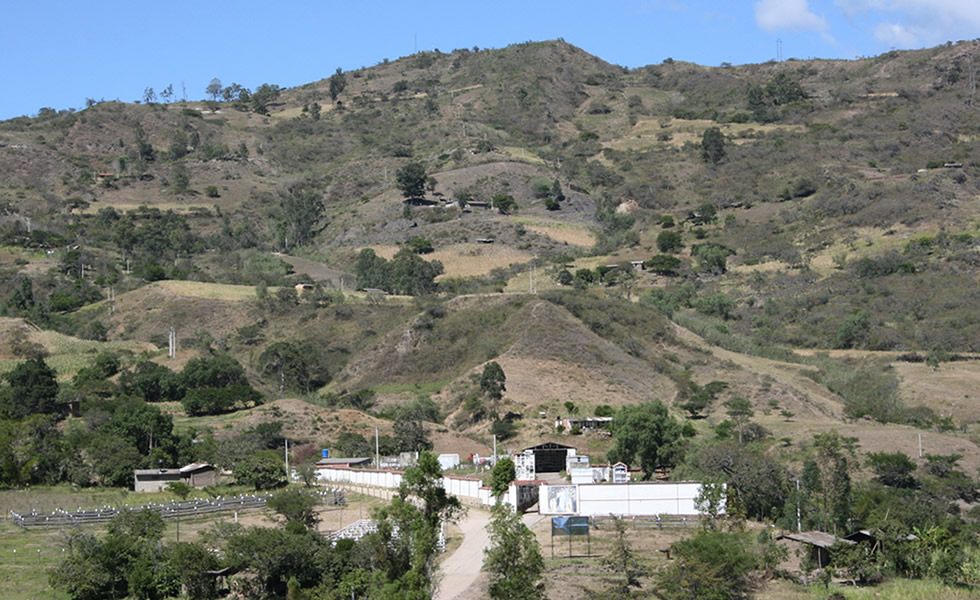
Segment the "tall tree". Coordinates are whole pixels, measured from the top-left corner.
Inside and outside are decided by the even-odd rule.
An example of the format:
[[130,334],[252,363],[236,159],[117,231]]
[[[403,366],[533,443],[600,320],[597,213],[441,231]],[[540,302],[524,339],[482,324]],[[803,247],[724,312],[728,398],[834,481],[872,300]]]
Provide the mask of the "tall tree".
[[509,458],[502,458],[494,466],[491,472],[491,489],[494,496],[499,499],[502,495],[508,491],[510,484],[516,479],[516,468],[514,462]]
[[613,422],[612,429],[615,445],[608,455],[610,461],[630,463],[638,459],[644,472],[644,479],[650,479],[657,469],[671,468],[675,465],[680,451],[681,431],[680,424],[669,414],[665,405],[658,400],[641,404],[624,407]]
[[283,199],[280,204],[282,210],[283,220],[281,227],[281,244],[284,250],[288,250],[293,247],[306,245],[312,242],[315,235],[318,231],[317,227],[324,214],[324,206],[319,193],[311,189],[295,190]]
[[487,528],[490,539],[490,546],[484,550],[483,569],[489,573],[490,580],[489,589],[490,597],[495,600],[541,600],[546,598],[543,578],[544,562],[539,545],[534,535],[522,521],[520,514],[516,513],[510,505],[498,504],[492,509],[492,518]]
[[612,598],[630,598],[631,588],[642,588],[639,578],[648,572],[640,562],[638,553],[634,550],[628,536],[628,527],[626,521],[620,517],[614,517],[615,534],[609,554],[602,559],[602,564],[607,570],[611,571],[621,578],[609,592]]
[[493,406],[493,413],[496,414],[498,402],[502,399],[505,388],[506,377],[502,368],[496,361],[492,361],[485,364],[480,379],[480,392],[488,398]]
[[346,79],[340,67],[339,66],[329,80],[329,92],[331,99],[335,102],[340,94],[342,93],[346,86]]
[[816,451],[815,460],[808,462],[803,474],[805,489],[815,501],[822,528],[826,531],[834,531],[847,525],[851,514],[851,481],[850,472],[852,468],[851,449],[848,441],[834,430],[827,433],[815,435],[813,445]]
[[426,451],[420,454],[417,465],[406,470],[398,493],[387,506],[377,511],[378,531],[371,541],[379,570],[374,597],[413,600],[429,600],[432,595],[432,585],[436,569],[435,559],[440,529],[443,523],[455,521],[462,509],[459,500],[446,492],[441,480],[442,473],[436,456]]
[[218,78],[213,78],[209,83],[206,89],[206,93],[210,96],[212,101],[217,101],[218,97],[222,91],[222,81]]
[[414,161],[405,165],[396,172],[396,182],[399,189],[406,199],[424,198],[425,187],[427,180],[427,175],[425,167],[419,162]]
[[743,431],[744,425],[754,414],[751,402],[743,397],[735,396],[725,403],[727,413],[736,423],[739,434],[739,442],[743,443]]
[[702,138],[701,149],[702,159],[713,164],[718,164],[726,155],[724,136],[718,127],[712,127],[705,130]]

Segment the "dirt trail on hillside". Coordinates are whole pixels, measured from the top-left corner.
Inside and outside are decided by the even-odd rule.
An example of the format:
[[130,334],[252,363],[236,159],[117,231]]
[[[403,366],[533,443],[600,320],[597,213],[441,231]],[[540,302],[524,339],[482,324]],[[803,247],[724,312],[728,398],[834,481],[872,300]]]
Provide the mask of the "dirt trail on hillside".
[[356,283],[356,279],[354,275],[343,271],[331,268],[322,263],[303,258],[280,253],[274,253],[278,258],[291,265],[297,274],[307,274],[315,281],[321,282],[325,281],[329,282],[335,286],[340,288],[340,280],[343,279],[348,288]]
[[698,335],[683,327],[673,324],[676,336],[684,342],[709,351],[718,359],[730,361],[752,372],[768,376],[781,384],[793,389],[806,398],[814,412],[836,419],[841,419],[843,407],[839,398],[831,392],[805,375],[804,371],[815,371],[815,368],[793,363],[789,363],[742,354],[711,345]]

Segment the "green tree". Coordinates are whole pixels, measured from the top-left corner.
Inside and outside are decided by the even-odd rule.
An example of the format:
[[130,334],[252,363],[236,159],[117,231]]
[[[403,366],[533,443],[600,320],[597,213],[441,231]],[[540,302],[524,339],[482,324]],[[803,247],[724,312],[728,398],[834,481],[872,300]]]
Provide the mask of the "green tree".
[[712,242],[707,243],[697,244],[692,247],[691,254],[697,261],[699,270],[708,272],[721,273],[725,273],[727,269],[727,257],[736,253],[728,247]]
[[851,516],[852,489],[850,473],[852,466],[851,456],[852,450],[848,441],[834,430],[827,433],[815,435],[813,445],[816,451],[815,459],[805,464],[802,478],[805,490],[812,499],[816,509],[820,527],[825,531],[835,531],[846,526]]
[[0,413],[7,418],[20,419],[31,414],[50,414],[58,412],[57,396],[60,390],[55,371],[40,357],[35,357],[19,363],[10,371],[2,376],[10,388],[0,390]]
[[441,480],[442,473],[435,455],[425,451],[420,454],[417,465],[406,470],[398,493],[387,506],[377,511],[378,531],[370,537],[369,544],[383,570],[372,584],[375,588],[371,597],[422,600],[431,599],[433,582],[436,569],[435,558],[439,533],[443,523],[455,521],[462,509],[459,500],[446,492]]
[[725,403],[726,412],[735,422],[737,426],[739,434],[739,443],[743,443],[743,432],[745,423],[754,415],[752,404],[749,400],[739,396],[735,396]]
[[184,390],[177,376],[168,368],[148,360],[143,359],[138,361],[133,367],[122,372],[119,380],[125,394],[142,398],[145,402],[178,401],[184,394]]
[[508,491],[510,484],[516,479],[516,468],[514,462],[509,458],[502,458],[494,466],[491,472],[491,482],[490,486],[493,494],[498,499]]
[[616,582],[613,588],[609,590],[611,598],[630,598],[631,589],[642,587],[639,578],[647,574],[647,570],[639,560],[639,555],[633,548],[628,536],[628,524],[622,517],[614,517],[614,524],[615,534],[610,551],[601,561],[603,567],[617,575],[621,580]]
[[312,242],[318,230],[317,227],[323,217],[324,206],[319,193],[314,190],[295,190],[283,199],[280,204],[283,217],[280,227],[280,242],[283,249],[287,251],[291,248],[297,246],[305,246]]
[[281,90],[278,85],[272,84],[264,83],[251,94],[249,98],[254,112],[261,114],[268,114],[268,106],[278,98]]
[[270,451],[263,451],[247,456],[236,464],[233,470],[236,482],[245,485],[251,486],[258,490],[271,489],[279,486],[285,481],[284,464],[280,459],[278,452]]
[[216,571],[221,566],[215,554],[199,543],[178,542],[172,545],[167,549],[168,557],[168,564],[171,570],[177,574],[183,593],[192,600],[212,600],[218,598],[218,591],[215,578],[207,571]]
[[172,165],[170,171],[170,180],[173,191],[178,194],[185,193],[189,190],[191,176],[190,171],[183,162],[177,162]]
[[213,78],[209,83],[205,90],[206,94],[210,96],[212,101],[217,101],[218,97],[221,93],[222,89],[222,81],[218,78]]
[[507,504],[497,504],[492,510],[492,518],[487,528],[490,539],[490,546],[484,550],[483,569],[490,575],[489,594],[493,600],[542,600],[546,597],[543,576],[545,566],[539,545],[534,535],[522,521],[521,516]]
[[512,196],[504,194],[498,194],[493,196],[491,200],[492,206],[498,210],[502,214],[506,215],[517,210],[517,204],[515,200]]
[[316,512],[314,509],[318,501],[314,495],[305,489],[295,488],[289,488],[278,492],[269,499],[267,505],[289,523],[299,523],[308,528],[314,527],[318,521]]
[[329,93],[333,101],[336,102],[339,95],[342,93],[346,86],[346,79],[340,67],[338,67],[333,75],[329,79]]
[[718,164],[726,155],[724,136],[718,127],[712,127],[705,130],[702,137],[701,148],[701,156],[704,161],[714,164]]
[[237,384],[242,385],[248,385],[244,369],[236,359],[227,354],[219,354],[215,356],[205,356],[192,359],[185,364],[180,376],[181,382],[187,389],[218,388]]
[[680,233],[672,230],[663,230],[657,235],[656,243],[659,251],[663,253],[677,253],[683,246],[682,237]]
[[678,257],[667,254],[660,254],[652,257],[644,263],[645,268],[649,269],[658,275],[671,276],[676,276],[682,263]]
[[625,407],[620,411],[612,424],[614,447],[608,454],[610,462],[623,462],[628,464],[638,460],[643,471],[645,480],[650,479],[656,470],[674,467],[680,454],[681,426],[669,413],[665,405],[658,400],[650,402]]
[[396,181],[398,188],[406,199],[424,198],[427,175],[425,167],[419,162],[410,162],[399,169],[396,173]]
[[918,483],[912,474],[918,467],[907,455],[901,452],[890,453],[886,452],[868,453],[867,463],[875,474],[875,480],[886,486],[898,488],[916,488]]
[[287,389],[305,393],[309,393],[330,381],[325,367],[321,363],[319,351],[312,344],[299,342],[282,341],[274,343],[264,350],[258,359],[262,375],[274,378],[281,396]]
[[506,376],[501,366],[495,361],[491,361],[485,364],[480,379],[480,389],[482,394],[494,401],[499,401],[503,396],[503,392],[507,390],[505,386],[506,380]]
[[676,558],[671,565],[657,574],[654,595],[664,600],[734,600],[746,598],[751,587],[751,575],[758,565],[757,557],[751,552],[745,534],[700,531],[694,536],[674,543],[671,547],[672,553]]
[[418,451],[423,451],[432,449],[433,445],[425,430],[424,423],[421,417],[418,413],[412,414],[403,414],[393,423],[393,433],[395,441],[399,451],[413,452]]

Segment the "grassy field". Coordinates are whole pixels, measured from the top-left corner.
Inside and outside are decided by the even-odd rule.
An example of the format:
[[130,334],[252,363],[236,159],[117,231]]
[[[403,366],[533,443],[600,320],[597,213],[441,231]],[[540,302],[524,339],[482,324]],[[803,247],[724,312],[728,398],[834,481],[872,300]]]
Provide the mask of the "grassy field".
[[[60,377],[70,376],[82,368],[91,364],[97,354],[103,351],[130,351],[136,353],[156,350],[155,346],[144,342],[126,341],[104,342],[82,339],[48,330],[40,331],[30,329],[26,335],[31,342],[42,345],[50,355],[45,360],[57,373]],[[8,372],[21,362],[21,358],[2,358],[0,362],[0,374]],[[23,322],[17,319],[1,319],[0,330],[11,330],[23,327]]]

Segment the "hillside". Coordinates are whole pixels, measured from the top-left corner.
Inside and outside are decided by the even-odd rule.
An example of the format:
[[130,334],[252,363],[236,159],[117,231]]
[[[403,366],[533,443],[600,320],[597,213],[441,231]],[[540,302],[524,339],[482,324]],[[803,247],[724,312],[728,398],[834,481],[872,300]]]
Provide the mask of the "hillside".
[[[268,398],[301,396],[326,410],[353,410],[361,429],[423,399],[436,403],[440,420],[429,431],[488,443],[493,414],[513,413],[515,446],[554,437],[553,418],[661,399],[703,435],[725,420],[725,400],[749,398],[758,423],[795,444],[831,427],[845,428],[870,448],[903,448],[912,426],[932,431],[941,446],[975,464],[978,417],[970,395],[980,329],[976,268],[980,265],[980,171],[974,86],[968,74],[980,44],[966,42],[851,61],[797,60],[712,68],[674,61],[625,70],[559,40],[518,44],[498,50],[424,52],[288,89],[267,86],[244,94],[230,86],[226,99],[164,104],[98,103],[84,110],[0,122],[0,296],[4,311],[36,339],[41,330],[79,337],[77,354],[118,349],[128,369],[144,356],[179,372],[190,359],[227,353],[242,364],[247,381]],[[267,353],[283,342],[309,361],[316,389],[287,389]],[[506,393],[498,407],[476,401],[480,371],[493,360],[507,373]],[[703,415],[685,415],[683,403],[710,381],[728,385]],[[60,358],[55,341],[47,345],[63,381],[94,358]],[[305,442],[330,443],[341,428],[295,431]],[[406,193],[400,181],[408,166],[422,170],[418,191]],[[179,356],[168,360],[163,350],[170,327],[177,331]],[[581,438],[590,451],[608,450],[607,436]],[[182,428],[196,423],[171,404]],[[348,406],[370,395],[370,406]],[[314,288],[294,295],[296,283]]]

